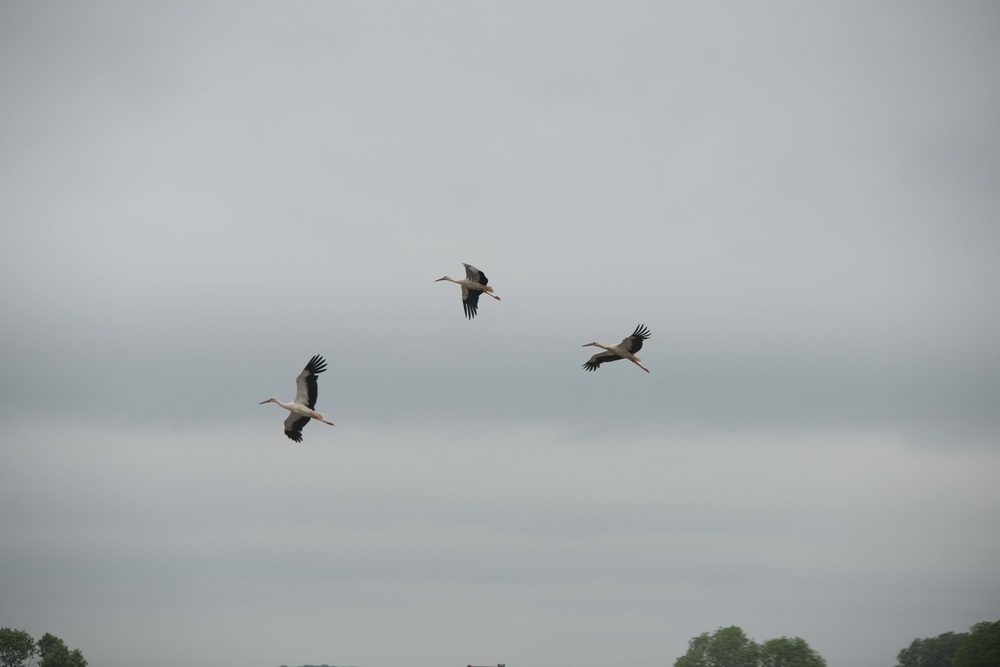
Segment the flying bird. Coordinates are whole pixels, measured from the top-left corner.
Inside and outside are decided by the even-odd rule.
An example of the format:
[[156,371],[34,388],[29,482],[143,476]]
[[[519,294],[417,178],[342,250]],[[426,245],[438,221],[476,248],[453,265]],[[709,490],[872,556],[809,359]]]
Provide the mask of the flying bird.
[[643,366],[635,355],[642,347],[644,341],[650,337],[650,333],[642,323],[635,330],[632,335],[624,339],[618,345],[607,346],[597,342],[592,342],[582,346],[594,346],[602,348],[606,351],[595,354],[582,367],[588,371],[595,371],[602,363],[614,361],[621,359],[628,359],[648,373],[648,369]]
[[462,301],[465,314],[470,320],[476,316],[478,309],[478,301],[481,294],[485,294],[499,301],[499,296],[492,294],[493,288],[488,285],[488,278],[481,271],[466,263],[462,263],[466,270],[466,278],[457,280],[445,275],[433,282],[438,282],[447,280],[462,286]]
[[322,414],[314,410],[318,393],[317,376],[326,370],[326,363],[322,356],[314,355],[296,378],[296,397],[291,403],[285,403],[273,397],[261,402],[261,405],[266,403],[273,402],[290,411],[290,415],[284,420],[284,432],[286,436],[295,442],[302,442],[302,430],[312,418],[332,426],[335,425],[326,420]]

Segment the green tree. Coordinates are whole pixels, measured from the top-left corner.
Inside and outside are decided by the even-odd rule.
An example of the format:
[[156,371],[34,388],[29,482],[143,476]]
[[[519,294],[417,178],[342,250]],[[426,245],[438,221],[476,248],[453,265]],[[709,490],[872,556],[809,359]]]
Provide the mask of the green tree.
[[38,652],[33,638],[25,631],[8,628],[0,628],[0,667],[21,667]]
[[759,667],[826,667],[826,662],[819,654],[810,647],[804,639],[797,637],[792,638],[782,637],[765,641],[759,648]]
[[933,638],[914,639],[910,646],[900,651],[897,657],[897,667],[952,667],[952,661],[960,645],[967,636],[967,633],[961,633],[947,632]]
[[952,663],[952,667],[995,667],[1000,664],[1000,620],[992,622],[981,622],[973,626],[956,652]]
[[688,652],[674,662],[675,667],[758,667],[758,645],[746,636],[742,629],[736,626],[731,626],[726,628],[720,628],[712,634],[704,633],[690,640]]
[[734,626],[720,628],[714,633],[704,633],[690,640],[687,653],[675,661],[674,667],[826,667],[825,660],[808,645],[804,639],[783,637],[766,641],[762,644],[758,644],[752,639],[748,638],[741,628]]
[[41,658],[38,667],[86,667],[87,663],[79,649],[69,650],[64,641],[47,632],[38,642],[38,651]]

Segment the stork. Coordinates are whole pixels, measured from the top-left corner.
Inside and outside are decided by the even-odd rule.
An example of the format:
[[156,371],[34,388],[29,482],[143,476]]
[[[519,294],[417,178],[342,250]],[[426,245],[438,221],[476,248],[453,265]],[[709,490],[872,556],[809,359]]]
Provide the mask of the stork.
[[445,275],[433,282],[450,281],[462,286],[462,301],[465,315],[470,320],[476,316],[478,309],[478,301],[481,293],[500,301],[500,296],[492,294],[493,288],[488,285],[488,279],[481,271],[466,263],[462,263],[466,270],[466,278],[457,280]]
[[325,419],[324,415],[314,410],[318,393],[317,376],[326,370],[326,363],[322,356],[314,355],[296,378],[296,397],[291,403],[285,403],[273,397],[261,402],[261,406],[272,401],[292,413],[284,420],[284,432],[287,437],[295,442],[302,442],[302,430],[311,419],[315,419],[329,425],[335,425]]
[[607,346],[597,342],[592,342],[582,346],[593,346],[602,348],[606,351],[595,354],[582,367],[588,371],[595,371],[602,363],[614,361],[621,359],[628,359],[648,373],[650,371],[639,363],[642,360],[634,355],[641,349],[644,341],[650,337],[650,333],[642,323],[635,330],[632,335],[624,339],[618,345]]

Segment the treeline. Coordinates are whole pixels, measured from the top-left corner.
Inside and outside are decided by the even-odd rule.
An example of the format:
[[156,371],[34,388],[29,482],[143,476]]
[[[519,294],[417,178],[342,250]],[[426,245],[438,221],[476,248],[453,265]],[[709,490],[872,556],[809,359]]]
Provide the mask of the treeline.
[[38,657],[38,667],[86,667],[88,663],[79,649],[70,650],[62,639],[48,633],[36,642],[27,632],[8,628],[0,628],[0,667],[24,667],[33,658]]
[[[674,661],[674,667],[826,667],[826,661],[800,637],[771,639],[759,644],[748,637],[740,627],[732,626],[719,629],[713,633],[706,632],[690,640],[687,653]],[[1000,620],[977,623],[966,633],[947,632],[934,638],[916,639],[898,654],[896,667],[1000,667]]]
[[973,625],[968,632],[957,633],[947,632],[932,638],[914,639],[910,646],[900,651],[897,657],[897,667],[997,667],[1000,663],[1000,620],[992,622],[983,622]]
[[748,637],[740,627],[730,626],[711,633],[706,632],[690,640],[687,653],[675,661],[674,667],[826,667],[826,661],[800,637],[791,638],[783,637],[759,643]]
[[[783,637],[758,643],[749,637],[736,625],[705,633],[690,639],[688,651],[674,662],[674,667],[826,667],[826,662],[804,639]],[[897,655],[897,667],[997,667],[1000,663],[1000,620],[974,624],[967,633],[947,632],[932,638],[915,639]],[[26,631],[0,627],[0,667],[26,667],[33,658],[38,657],[37,667],[87,667],[87,662],[78,648],[70,650],[62,639],[48,633],[36,642]],[[298,667],[335,667],[324,665],[302,665]]]

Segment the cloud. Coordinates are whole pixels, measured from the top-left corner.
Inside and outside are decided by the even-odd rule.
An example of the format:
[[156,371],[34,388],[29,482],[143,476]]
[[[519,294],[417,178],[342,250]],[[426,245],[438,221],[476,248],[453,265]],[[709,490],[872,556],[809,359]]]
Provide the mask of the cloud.
[[[0,10],[0,77],[7,92],[0,175],[2,208],[0,414],[7,436],[0,473],[0,511],[5,527],[0,624],[57,634],[101,664],[254,661],[279,664],[511,663],[659,663],[681,654],[690,636],[735,623],[757,639],[800,634],[833,665],[888,660],[910,641],[995,617],[994,514],[1000,321],[996,300],[996,159],[995,8],[918,6],[905,13],[867,5],[702,9],[579,6],[263,7],[224,4],[136,11],[126,4]],[[318,405],[338,426],[307,429],[302,447],[283,438],[280,408],[255,404],[270,395],[291,398],[296,371],[317,352],[328,359]],[[621,363],[584,374],[587,341],[617,342],[641,322],[654,334],[641,353],[651,375]],[[464,262],[481,267],[502,298],[466,322],[455,286],[431,283]]]

